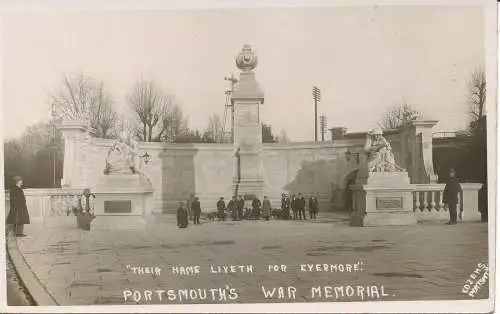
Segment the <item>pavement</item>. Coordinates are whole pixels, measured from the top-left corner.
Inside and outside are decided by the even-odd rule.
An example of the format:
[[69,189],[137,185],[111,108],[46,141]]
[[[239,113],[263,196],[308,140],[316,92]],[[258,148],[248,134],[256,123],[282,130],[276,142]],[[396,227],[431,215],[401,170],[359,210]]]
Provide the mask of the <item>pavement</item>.
[[[439,223],[427,223],[410,226],[368,227],[349,227],[346,216],[323,214],[315,221],[269,221],[213,222],[203,221],[202,225],[191,225],[186,229],[177,229],[173,216],[160,216],[144,230],[99,230],[83,231],[76,228],[75,217],[60,217],[50,223],[25,226],[26,238],[17,238],[17,243],[9,245],[9,250],[18,251],[26,266],[34,275],[24,283],[28,287],[50,295],[41,298],[60,305],[216,303],[342,301],[381,300],[385,301],[418,300],[468,300],[472,298],[462,292],[464,284],[479,263],[488,264],[487,224],[466,223],[450,226]],[[232,265],[252,266],[252,272],[211,273],[211,265],[222,271]],[[152,273],[161,269],[160,275],[154,276],[144,269],[145,274],[134,274],[133,266],[152,267]],[[188,275],[173,274],[174,267],[193,266],[190,270],[200,272]],[[488,298],[488,282],[476,294],[475,299]],[[272,298],[264,298],[262,286],[266,289],[277,288]],[[340,266],[357,265],[357,270],[340,272]],[[281,266],[270,272],[267,265],[286,265],[286,272]],[[302,264],[310,264],[313,271],[301,271]],[[331,265],[338,265],[337,271],[332,271]],[[330,271],[316,271],[325,267]]]

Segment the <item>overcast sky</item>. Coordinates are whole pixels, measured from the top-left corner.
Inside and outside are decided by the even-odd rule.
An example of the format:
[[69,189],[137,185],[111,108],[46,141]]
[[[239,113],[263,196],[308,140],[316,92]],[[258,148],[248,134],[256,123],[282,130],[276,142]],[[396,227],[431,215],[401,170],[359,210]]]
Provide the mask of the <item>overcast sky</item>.
[[49,116],[50,100],[48,94],[60,85],[62,73],[82,72],[104,81],[116,102],[117,110],[126,105],[127,96],[136,81],[142,78],[154,80],[166,91],[174,95],[188,117],[191,128],[205,128],[210,114],[223,115],[227,83],[222,79],[232,73],[239,75],[233,59],[245,44],[250,44],[257,52],[259,59],[256,76],[266,96],[261,115],[263,121],[271,124],[275,133],[285,130],[292,140],[312,140],[314,136],[311,88],[313,84],[321,88],[322,98],[318,112],[326,115],[329,126],[345,126],[350,131],[361,131],[374,127],[388,108],[399,103],[404,99],[428,118],[439,120],[436,131],[450,131],[462,128],[467,122],[467,80],[474,69],[484,66],[485,58],[482,7],[375,7],[343,8],[293,8],[178,11],[26,12],[10,13],[2,20],[2,77],[4,137],[19,136],[27,126]]

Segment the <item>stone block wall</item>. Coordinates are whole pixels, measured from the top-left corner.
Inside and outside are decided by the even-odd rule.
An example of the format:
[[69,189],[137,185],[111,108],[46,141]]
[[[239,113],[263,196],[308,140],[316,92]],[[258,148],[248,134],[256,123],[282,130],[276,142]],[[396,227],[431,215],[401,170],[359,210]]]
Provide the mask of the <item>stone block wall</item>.
[[[316,194],[320,202],[320,211],[340,210],[344,205],[340,195],[345,191],[349,178],[366,163],[366,156],[362,153],[366,138],[366,133],[348,133],[339,140],[316,143],[312,142],[279,144],[263,144],[263,154],[265,193],[270,199],[274,207],[279,207],[281,192],[295,194],[300,192],[306,195]],[[141,169],[150,178],[155,190],[153,212],[174,212],[180,201],[186,201],[190,194],[195,194],[199,197],[204,211],[213,211],[219,197],[223,195],[227,201],[231,198],[233,191],[233,180],[235,168],[234,146],[230,144],[186,144],[140,143],[140,149],[151,156],[151,161]],[[413,183],[429,183],[428,171],[433,172],[427,161],[433,156],[427,141],[421,138],[430,136],[428,130],[418,131],[420,127],[415,127],[405,130],[388,132],[384,135],[392,145],[396,162],[400,166],[408,170]],[[94,186],[103,174],[107,152],[114,141],[93,138],[85,146],[84,161],[79,160],[78,167],[73,166],[72,177],[68,177],[68,182],[72,182],[72,187]],[[346,151],[359,154],[359,164],[355,157],[347,158]],[[65,169],[69,168],[66,162],[75,164],[75,160],[65,159]],[[421,147],[422,143],[426,143],[426,147]]]

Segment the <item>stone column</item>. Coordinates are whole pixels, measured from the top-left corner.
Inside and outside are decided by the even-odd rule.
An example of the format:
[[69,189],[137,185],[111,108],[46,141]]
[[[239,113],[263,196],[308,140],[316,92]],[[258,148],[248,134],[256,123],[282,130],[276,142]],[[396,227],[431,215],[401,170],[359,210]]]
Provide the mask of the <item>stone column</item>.
[[239,179],[238,194],[252,194],[257,196],[262,200],[264,185],[262,141],[262,130],[260,118],[259,105],[263,104],[264,96],[255,78],[255,74],[253,70],[257,65],[257,57],[249,45],[245,45],[242,50],[236,58],[236,65],[241,71],[239,80],[234,89],[231,99],[234,109],[234,142],[235,150],[239,149],[239,168],[235,170],[234,178],[237,178],[239,169]]
[[[416,120],[418,121],[413,121],[410,127],[407,140],[411,141],[415,145],[411,145],[409,148],[412,157],[409,176],[410,174],[411,183],[418,184],[437,183],[437,176],[434,171],[433,164],[432,132],[433,127],[437,124],[438,121],[432,120]],[[421,139],[421,142],[416,139]]]
[[63,177],[61,181],[61,186],[66,187],[74,187],[83,188],[85,187],[85,183],[83,179],[84,176],[85,166],[82,159],[82,154],[84,146],[85,138],[87,134],[87,127],[85,123],[78,121],[66,121],[59,125],[58,127],[61,132],[64,143],[64,156]]

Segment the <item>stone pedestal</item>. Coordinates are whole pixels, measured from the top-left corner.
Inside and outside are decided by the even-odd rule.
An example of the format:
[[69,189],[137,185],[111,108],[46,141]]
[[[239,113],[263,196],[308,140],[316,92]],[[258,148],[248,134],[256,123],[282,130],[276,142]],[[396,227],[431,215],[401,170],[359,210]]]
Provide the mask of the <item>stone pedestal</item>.
[[64,156],[63,177],[60,184],[64,187],[74,187],[83,189],[83,188],[87,187],[84,181],[84,172],[86,168],[84,157],[84,146],[85,138],[87,135],[87,125],[80,121],[65,121],[57,127],[61,132],[64,143]]
[[351,215],[351,226],[377,226],[400,225],[409,225],[416,224],[417,220],[413,210],[413,197],[412,193],[414,189],[411,183],[407,172],[374,172],[368,174],[364,182],[358,181],[356,185],[352,187],[353,193],[353,211]]
[[[262,146],[262,129],[260,117],[259,106],[264,102],[264,95],[259,86],[255,78],[255,74],[252,70],[257,66],[257,58],[255,54],[248,45],[245,45],[241,53],[237,56],[236,61],[238,68],[242,70],[238,82],[235,86],[231,99],[234,109],[234,145],[239,155],[235,169],[234,179],[234,184],[238,185],[238,194],[252,194],[257,196],[262,199],[264,192],[264,172]],[[232,190],[236,190],[235,185]]]
[[96,217],[92,223],[91,230],[126,229],[144,229],[148,221],[152,219],[151,212],[153,204],[153,187],[147,177],[134,174],[103,175],[93,190],[95,195],[94,208],[94,213]]

